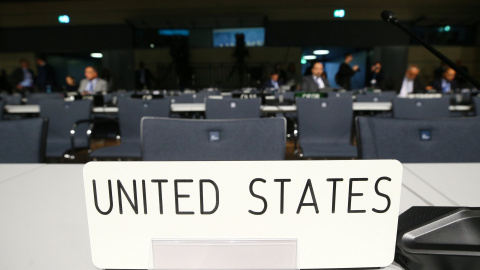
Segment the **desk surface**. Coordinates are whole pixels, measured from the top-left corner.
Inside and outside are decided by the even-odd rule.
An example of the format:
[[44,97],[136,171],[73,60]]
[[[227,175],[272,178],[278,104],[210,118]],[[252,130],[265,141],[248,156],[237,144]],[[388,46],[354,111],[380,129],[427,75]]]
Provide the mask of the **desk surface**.
[[[91,260],[83,183],[82,164],[67,165],[63,164],[0,164],[0,214],[2,218],[0,225],[0,269],[74,269],[96,269]],[[477,192],[480,188],[480,163],[468,163],[466,164],[404,164],[404,173],[400,209],[400,213],[413,206],[480,206],[480,197]],[[393,270],[402,269],[394,264],[384,269]]]

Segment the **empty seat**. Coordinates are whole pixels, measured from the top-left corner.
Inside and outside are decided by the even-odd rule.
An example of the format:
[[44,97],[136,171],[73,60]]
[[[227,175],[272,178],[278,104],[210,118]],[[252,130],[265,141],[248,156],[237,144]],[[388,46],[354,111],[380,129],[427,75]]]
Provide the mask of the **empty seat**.
[[392,107],[393,105],[393,117],[396,118],[415,119],[438,118],[445,118],[450,116],[449,107],[450,101],[449,97],[435,98],[399,98],[397,97],[393,99]]
[[[91,100],[83,100],[67,102],[62,100],[52,99],[42,99],[40,102],[40,116],[49,119],[46,153],[46,157],[51,158],[59,158],[64,157],[65,154],[76,149],[88,149],[90,146],[90,119],[92,103]],[[70,153],[69,157],[73,157]]]
[[477,96],[472,98],[472,102],[474,107],[475,114],[476,116],[480,116],[480,96]]
[[214,160],[218,161],[225,160],[283,160],[285,156],[285,136],[286,122],[284,118],[276,118],[225,120],[202,120],[155,118],[146,117],[142,119],[142,160],[155,161],[197,161]]
[[299,143],[303,157],[319,157],[352,158],[357,156],[357,148],[350,143],[353,120],[352,98],[346,98],[310,99],[301,98],[296,99],[298,119]]
[[39,163],[44,162],[46,137],[47,133],[48,119],[40,118],[27,119],[6,121],[0,121],[0,163]]
[[255,99],[207,99],[206,103],[206,107],[205,114],[207,119],[238,119],[255,118],[259,118],[261,114],[261,99],[257,98]]
[[90,157],[93,158],[137,159],[141,159],[140,144],[140,128],[141,118],[145,116],[168,117],[170,110],[170,100],[164,99],[145,100],[129,98],[122,98],[118,100],[118,110],[119,108],[118,118],[121,137],[121,144],[117,146],[111,146],[98,149],[92,152]]
[[477,134],[480,134],[480,118],[456,118],[434,119],[390,119],[370,117],[357,117],[357,135],[359,139],[359,156],[363,159],[396,159],[402,162],[413,163],[444,162],[480,162],[480,141]]

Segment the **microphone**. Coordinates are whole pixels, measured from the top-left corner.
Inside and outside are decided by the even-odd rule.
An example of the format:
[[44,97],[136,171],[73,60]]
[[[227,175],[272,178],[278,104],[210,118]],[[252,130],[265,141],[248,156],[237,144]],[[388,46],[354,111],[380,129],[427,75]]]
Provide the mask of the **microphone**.
[[385,10],[381,12],[381,18],[388,23],[392,23],[394,24],[398,22],[398,20],[394,12],[387,10]]
[[480,90],[480,83],[463,69],[459,67],[452,61],[444,55],[427,43],[422,39],[412,32],[407,28],[398,22],[398,20],[394,12],[387,10],[381,11],[381,18],[388,23],[391,23],[397,26],[411,37],[419,42],[428,50],[438,58],[461,75],[471,83],[475,87]]

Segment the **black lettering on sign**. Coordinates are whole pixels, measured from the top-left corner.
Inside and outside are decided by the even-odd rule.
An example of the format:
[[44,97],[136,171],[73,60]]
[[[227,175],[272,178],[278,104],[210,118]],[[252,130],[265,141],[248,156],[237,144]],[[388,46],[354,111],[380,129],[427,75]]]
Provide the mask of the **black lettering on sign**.
[[284,212],[284,183],[287,182],[291,182],[291,179],[275,179],[274,182],[280,182],[280,214],[283,214]]
[[251,181],[249,186],[250,194],[254,197],[259,199],[263,201],[263,205],[264,205],[263,209],[259,212],[253,211],[254,210],[249,210],[248,212],[254,215],[261,215],[265,213],[267,209],[268,206],[267,201],[264,197],[256,194],[253,190],[253,186],[255,182],[259,182],[266,183],[266,180],[265,180],[261,178],[256,178]]
[[380,192],[378,189],[378,184],[383,180],[390,181],[392,180],[388,177],[381,177],[376,181],[375,186],[375,190],[376,194],[387,199],[387,205],[384,210],[378,210],[374,208],[372,208],[372,211],[378,213],[384,213],[388,211],[390,207],[391,203],[390,197],[389,196],[385,194]]
[[107,215],[112,211],[113,207],[112,188],[111,180],[108,180],[109,199],[109,207],[107,211],[102,211],[98,205],[97,193],[96,184],[96,180],[93,179],[92,182],[93,186],[94,198],[94,202],[96,209],[99,213],[103,215]]
[[[314,206],[315,210],[315,211],[318,215],[319,212],[318,207],[313,189],[313,187],[310,179],[309,178],[306,184],[303,192],[301,200],[298,206],[297,211],[296,213],[299,214],[303,206]],[[305,195],[306,197],[307,190],[310,190],[310,194],[312,198],[312,203],[304,203]]]
[[133,203],[130,197],[127,193],[125,189],[120,180],[117,180],[117,187],[119,204],[119,208],[120,214],[123,214],[122,198],[121,194],[123,193],[133,210],[134,210],[135,214],[138,214],[137,191],[136,186],[136,180],[133,180],[133,189],[134,197],[134,201]]
[[146,192],[146,188],[145,181],[143,178],[142,183],[142,185],[143,199],[144,213],[146,216],[147,212],[147,205]]
[[[202,215],[205,214],[211,214],[215,213],[218,208],[219,204],[219,190],[217,184],[213,181],[209,179],[203,179],[199,181],[200,191],[200,211]],[[213,209],[209,211],[205,211],[204,208],[204,203],[203,184],[205,183],[210,183],[213,187],[215,190],[216,199],[214,208]]]
[[336,187],[337,182],[339,182],[343,181],[343,178],[329,178],[328,177],[327,182],[333,182],[332,195],[332,208],[331,213],[335,213],[336,197]]
[[365,210],[352,210],[351,203],[352,205],[352,197],[355,196],[363,196],[363,193],[354,193],[352,192],[353,186],[353,182],[358,181],[368,181],[368,178],[350,178],[349,185],[348,205],[348,213],[364,213],[367,211]]
[[191,196],[187,194],[179,194],[178,189],[178,184],[181,183],[191,183],[194,181],[191,179],[176,179],[175,181],[174,179],[175,198],[175,204],[176,214],[191,215],[195,214],[194,213],[193,211],[180,211],[179,208],[179,198],[188,198]]
[[160,214],[163,214],[163,202],[162,187],[162,183],[166,183],[169,181],[165,179],[152,179],[151,182],[153,183],[157,183],[158,185],[159,203],[159,208]]

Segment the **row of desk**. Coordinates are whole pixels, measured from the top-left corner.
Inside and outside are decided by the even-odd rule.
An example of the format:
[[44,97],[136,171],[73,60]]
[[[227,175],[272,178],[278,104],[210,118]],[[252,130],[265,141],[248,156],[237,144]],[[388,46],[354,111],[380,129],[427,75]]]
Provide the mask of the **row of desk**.
[[[390,111],[392,108],[392,102],[353,102],[353,111]],[[206,108],[204,103],[173,103],[171,106],[171,112],[204,112]],[[6,105],[5,108],[6,112],[10,114],[34,114],[40,112],[40,105]],[[294,112],[296,112],[296,105],[262,105],[261,109],[263,113]],[[93,113],[118,113],[118,107],[93,107]],[[452,111],[459,111],[464,112],[472,109],[470,105],[452,105],[448,108]]]
[[[56,270],[65,269],[78,270],[95,269],[91,259],[86,208],[83,183],[82,164],[0,164],[0,214],[2,218],[0,225],[0,269],[19,269]],[[404,169],[400,209],[401,213],[413,206],[480,206],[480,197],[477,192],[480,188],[480,163],[465,163],[461,164],[403,164]],[[393,264],[383,269],[388,270],[403,269]]]

